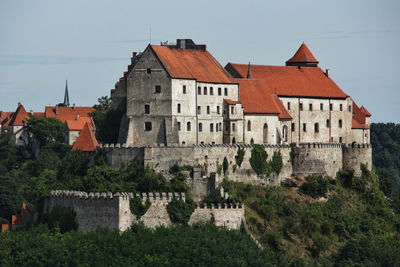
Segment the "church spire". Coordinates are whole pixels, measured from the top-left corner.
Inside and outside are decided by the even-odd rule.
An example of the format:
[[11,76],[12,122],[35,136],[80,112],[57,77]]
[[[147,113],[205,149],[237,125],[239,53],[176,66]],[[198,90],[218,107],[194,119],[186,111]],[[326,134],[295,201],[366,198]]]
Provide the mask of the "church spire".
[[251,71],[250,61],[248,65],[247,79],[251,79],[252,78]]
[[69,106],[70,104],[69,99],[68,88],[67,79],[66,81],[65,92],[63,105],[65,106]]

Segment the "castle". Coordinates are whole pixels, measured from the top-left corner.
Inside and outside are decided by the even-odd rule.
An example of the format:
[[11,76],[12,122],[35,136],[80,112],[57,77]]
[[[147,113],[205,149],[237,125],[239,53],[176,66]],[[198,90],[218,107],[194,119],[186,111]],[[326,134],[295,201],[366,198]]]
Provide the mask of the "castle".
[[120,133],[119,142],[129,145],[176,144],[184,145],[197,144],[263,144],[318,143],[370,144],[369,126],[371,114],[363,107],[359,108],[349,95],[345,94],[329,76],[329,70],[323,71],[318,67],[318,62],[304,43],[300,47],[292,58],[286,61],[286,66],[274,66],[228,63],[224,69],[206,49],[206,45],[195,44],[191,39],[178,39],[176,45],[148,45],[143,53],[134,53],[127,71],[110,93],[114,107],[127,110]]

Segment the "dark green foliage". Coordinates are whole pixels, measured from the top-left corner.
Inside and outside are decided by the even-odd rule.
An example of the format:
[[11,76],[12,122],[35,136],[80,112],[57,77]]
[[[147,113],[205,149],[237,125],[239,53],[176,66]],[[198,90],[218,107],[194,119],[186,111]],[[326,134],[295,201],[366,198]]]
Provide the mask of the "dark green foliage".
[[113,110],[110,105],[110,99],[106,96],[105,96],[98,99],[99,105],[95,105],[96,110],[93,112],[91,114],[96,126],[96,137],[99,142],[104,144],[109,143],[117,143],[120,125],[123,113],[121,110]]
[[274,151],[274,153],[271,160],[270,165],[273,172],[277,175],[281,172],[282,166],[283,168],[282,156],[280,151]]
[[0,235],[0,266],[35,266],[39,265],[48,266],[283,266],[288,262],[279,258],[273,253],[266,249],[259,249],[250,237],[237,231],[231,231],[208,224],[201,227],[178,226],[169,228],[159,228],[153,231],[139,227],[133,232],[128,231],[121,233],[117,231],[110,232],[104,229],[100,229],[94,232],[85,233],[73,231],[62,234],[58,233],[53,233],[41,226],[22,231],[5,233]]
[[186,225],[189,221],[190,217],[193,212],[195,208],[195,205],[193,201],[187,200],[186,202],[182,200],[174,198],[167,206],[166,208],[172,222],[175,223]]
[[57,175],[60,180],[65,180],[63,181],[72,180],[74,177],[79,176],[83,176],[86,174],[88,163],[88,159],[86,156],[85,152],[83,152],[78,150],[76,151],[72,151],[68,152],[66,156],[61,161],[61,162],[58,167],[57,171]]
[[52,230],[59,228],[59,231],[62,233],[78,229],[78,224],[76,218],[76,214],[74,210],[72,208],[68,207],[60,206],[56,206],[46,215],[45,220],[48,224],[48,228]]
[[130,198],[130,209],[133,214],[135,214],[137,219],[140,219],[147,211],[150,206],[150,202],[149,199],[147,199],[145,204],[143,204],[141,198],[134,197],[136,198]]
[[226,175],[228,171],[229,164],[227,159],[228,158],[224,157],[223,164],[222,163],[223,171],[224,175]]
[[328,190],[329,181],[327,177],[323,177],[322,175],[312,175],[306,177],[306,182],[301,185],[300,189],[302,192],[315,198],[320,197],[326,197]]
[[264,148],[260,145],[256,144],[253,147],[252,152],[251,150],[250,164],[252,168],[256,173],[259,176],[268,172],[268,168],[267,159],[268,155]]
[[353,183],[354,171],[355,170],[339,170],[336,175],[336,179],[339,180],[344,187],[351,188]]
[[18,189],[18,185],[14,179],[10,175],[6,174],[8,175],[0,176],[0,217],[4,218],[11,221],[11,215],[19,214],[22,206],[21,197]]
[[64,141],[64,130],[65,126],[62,122],[55,118],[41,118],[30,116],[26,126],[27,131],[32,135],[32,138],[38,142],[40,146],[43,146],[50,143],[56,142],[63,143]]
[[245,152],[244,148],[238,148],[237,152],[237,156],[236,154],[235,159],[236,163],[239,167],[240,168],[244,158]]

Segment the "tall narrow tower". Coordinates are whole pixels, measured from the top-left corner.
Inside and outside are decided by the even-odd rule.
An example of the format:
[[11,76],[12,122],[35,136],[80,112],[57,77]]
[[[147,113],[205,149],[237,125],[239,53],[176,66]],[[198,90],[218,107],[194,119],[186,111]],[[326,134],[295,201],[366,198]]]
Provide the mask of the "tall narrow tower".
[[65,106],[69,106],[70,104],[69,99],[68,88],[67,79],[66,81],[65,92],[63,105]]

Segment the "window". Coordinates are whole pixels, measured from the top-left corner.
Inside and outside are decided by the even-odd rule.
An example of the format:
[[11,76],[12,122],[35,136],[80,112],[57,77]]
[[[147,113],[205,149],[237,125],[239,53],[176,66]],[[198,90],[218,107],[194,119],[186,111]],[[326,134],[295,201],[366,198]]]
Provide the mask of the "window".
[[348,111],[351,112],[351,105],[348,106]]
[[295,130],[295,123],[291,123],[291,131],[294,132]]
[[229,124],[226,124],[225,127],[225,131],[228,132],[229,130]]
[[323,103],[320,103],[320,109],[322,112],[323,108]]
[[151,74],[151,69],[149,68],[147,68],[147,74]]
[[207,106],[207,114],[210,114],[210,106]]
[[206,95],[207,95],[207,87],[204,87],[203,94]]
[[342,143],[342,137],[339,137],[339,143]]
[[199,85],[198,90],[198,95],[201,95],[201,87]]
[[210,87],[210,95],[213,95],[213,87]]
[[232,123],[232,131],[236,131],[236,128],[235,125],[236,127],[235,123]]
[[182,87],[183,91],[183,94],[186,94],[186,85],[183,85],[183,89]]
[[224,95],[227,96],[228,96],[228,88],[224,88]]
[[218,94],[220,97],[222,93],[221,92],[221,88],[218,88]]
[[220,121],[219,126],[219,131],[222,131],[222,123]]
[[216,132],[220,131],[219,130],[219,126],[218,123],[214,124],[216,125]]
[[212,122],[210,125],[210,132],[214,132],[214,126]]
[[161,93],[161,85],[155,85],[155,93]]
[[199,127],[198,125],[199,129],[199,132],[202,132],[202,123],[199,123]]
[[311,104],[309,104],[309,110],[312,111],[313,109],[313,105]]
[[330,104],[330,111],[334,110],[333,109],[333,104]]
[[234,108],[235,107],[231,106],[231,114],[234,114]]
[[151,131],[152,130],[152,126],[151,122],[145,122],[145,131]]
[[220,108],[221,107],[217,106],[217,114],[220,114]]
[[181,131],[181,123],[179,122],[177,122],[178,131]]
[[303,123],[303,132],[306,132],[306,123]]
[[150,114],[150,105],[144,105],[144,110],[145,114]]
[[250,131],[251,131],[251,121],[248,121],[247,126],[247,130]]
[[191,122],[187,122],[187,131],[191,131]]
[[290,102],[288,102],[287,105],[287,109],[290,110]]
[[326,127],[330,127],[330,120],[328,118],[326,121]]
[[343,120],[339,119],[339,128],[342,128],[342,121]]
[[344,105],[340,104],[340,111],[343,111],[343,106]]
[[197,114],[201,114],[201,106],[198,106],[197,109]]
[[319,133],[319,123],[315,123],[314,126],[314,131],[315,133]]
[[177,113],[181,113],[181,104],[177,104]]
[[334,140],[333,136],[332,138],[331,136],[331,142],[335,141]]
[[302,112],[303,108],[303,104],[301,103],[299,103],[299,108]]

